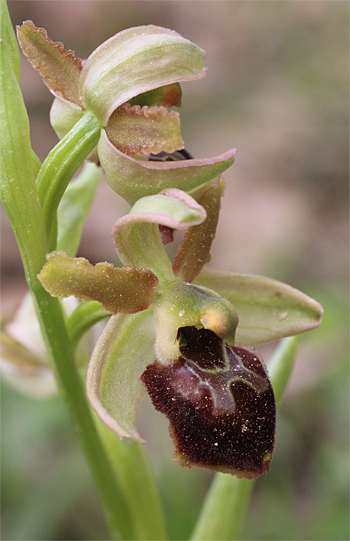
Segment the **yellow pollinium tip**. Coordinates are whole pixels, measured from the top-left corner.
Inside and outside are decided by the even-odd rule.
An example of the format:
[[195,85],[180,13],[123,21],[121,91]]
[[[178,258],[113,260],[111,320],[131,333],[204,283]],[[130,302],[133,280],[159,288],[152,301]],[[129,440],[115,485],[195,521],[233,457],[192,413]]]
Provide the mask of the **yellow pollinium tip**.
[[227,319],[221,311],[217,309],[211,309],[205,312],[201,318],[201,323],[203,324],[204,328],[212,331],[220,337],[225,331],[227,327]]

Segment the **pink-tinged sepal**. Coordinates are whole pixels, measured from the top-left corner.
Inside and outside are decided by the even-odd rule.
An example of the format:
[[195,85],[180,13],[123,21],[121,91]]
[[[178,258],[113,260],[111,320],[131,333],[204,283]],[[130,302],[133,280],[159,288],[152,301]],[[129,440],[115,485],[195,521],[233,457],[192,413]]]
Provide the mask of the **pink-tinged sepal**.
[[132,204],[142,197],[156,194],[165,189],[172,188],[180,189],[189,193],[198,200],[208,188],[216,183],[217,177],[229,168],[234,163],[235,148],[221,155],[212,158],[169,161],[148,161],[136,159],[121,152],[111,143],[105,130],[102,130],[97,150],[101,164],[106,174],[106,179],[111,188],[122,197]]

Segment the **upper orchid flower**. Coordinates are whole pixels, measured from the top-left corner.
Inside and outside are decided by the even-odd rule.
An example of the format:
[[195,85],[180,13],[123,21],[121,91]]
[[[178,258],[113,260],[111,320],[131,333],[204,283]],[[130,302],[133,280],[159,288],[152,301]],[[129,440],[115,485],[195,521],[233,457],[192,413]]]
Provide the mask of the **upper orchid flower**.
[[[82,258],[74,259],[61,252],[51,252],[39,278],[46,290],[56,297],[75,295],[83,300],[99,300],[108,312],[113,314],[96,344],[88,370],[87,389],[90,402],[101,419],[122,438],[143,441],[135,426],[136,411],[147,390],[157,409],[166,414],[170,422],[170,432],[175,444],[175,459],[183,466],[197,465],[251,479],[267,472],[274,448],[275,414],[274,394],[263,362],[256,352],[246,347],[306,331],[319,326],[323,309],[317,302],[289,286],[268,278],[202,269],[208,258],[218,219],[222,186],[221,182],[204,192],[198,203],[186,193],[175,189],[140,199],[128,214],[117,221],[112,232],[114,244],[124,268],[115,268],[106,262],[94,266]],[[165,252],[158,229],[159,225],[174,229],[188,229],[172,264]]]
[[234,162],[234,149],[214,158],[206,159],[175,161],[169,164],[148,162],[145,158],[149,155],[164,152],[171,153],[184,147],[180,131],[179,113],[167,110],[180,102],[181,94],[179,83],[203,78],[206,74],[204,51],[174,31],[152,25],[133,28],[120,32],[102,44],[84,61],[76,57],[72,51],[66,51],[61,43],[55,43],[49,39],[45,30],[38,28],[29,20],[16,30],[23,51],[42,76],[44,81],[55,97],[51,111],[51,122],[58,136],[62,138],[86,118],[90,119],[89,129],[97,130],[97,137],[88,138],[86,125],[79,139],[79,144],[83,146],[86,138],[86,156],[98,145],[92,156],[100,161],[106,173],[106,177],[112,189],[132,204],[141,197],[158,193],[164,189],[175,187],[196,195],[202,193],[203,186],[215,182],[216,178]]

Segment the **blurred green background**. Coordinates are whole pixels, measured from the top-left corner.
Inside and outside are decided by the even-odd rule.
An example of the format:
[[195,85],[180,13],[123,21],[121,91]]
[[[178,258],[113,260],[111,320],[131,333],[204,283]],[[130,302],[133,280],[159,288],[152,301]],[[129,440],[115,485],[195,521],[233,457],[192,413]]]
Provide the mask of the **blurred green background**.
[[[257,482],[241,539],[270,540],[338,540],[349,539],[348,470],[348,267],[349,63],[349,3],[345,1],[107,1],[9,1],[10,14],[15,25],[28,18],[47,29],[49,36],[85,59],[96,46],[117,32],[132,25],[154,24],[172,28],[206,50],[209,73],[206,80],[184,84],[181,114],[182,129],[187,149],[197,157],[210,157],[236,146],[236,164],[225,174],[226,191],[213,253],[212,266],[237,272],[264,274],[297,287],[322,303],[325,311],[323,326],[303,338],[296,365],[278,420],[276,449],[269,474]],[[108,538],[103,518],[90,475],[61,400],[36,401],[19,395],[2,384],[2,540],[100,540]],[[181,469],[172,461],[172,447],[165,420],[145,401],[139,414],[140,431],[147,440],[147,447],[161,491],[171,539],[185,540],[192,529],[212,475],[203,469]],[[79,254],[95,262],[116,259],[109,232],[115,220],[129,208],[103,181],[87,222]],[[25,59],[22,67],[21,82],[30,118],[34,148],[42,160],[57,141],[47,119],[53,97]],[[19,255],[6,216],[2,212],[2,316],[12,313],[26,290]],[[274,344],[260,348],[267,361]]]

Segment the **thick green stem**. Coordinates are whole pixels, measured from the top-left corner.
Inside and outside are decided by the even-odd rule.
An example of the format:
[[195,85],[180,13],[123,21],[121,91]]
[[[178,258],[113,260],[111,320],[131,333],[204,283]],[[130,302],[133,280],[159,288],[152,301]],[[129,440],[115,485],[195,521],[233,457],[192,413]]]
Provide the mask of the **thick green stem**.
[[75,364],[70,344],[65,327],[59,302],[43,290],[38,288],[34,295],[37,307],[37,311],[45,340],[53,361],[55,374],[63,397],[69,408],[72,420],[79,438],[82,447],[89,464],[103,506],[113,539],[133,539],[134,535],[128,507],[119,484],[116,479],[112,467],[95,426],[80,377]]
[[195,530],[191,537],[192,541],[216,541],[235,540],[239,539],[239,535],[244,521],[251,494],[254,484],[254,480],[243,479],[239,479],[228,474],[219,473],[215,475],[205,501],[201,510],[201,514]]
[[[18,70],[12,27],[5,0],[1,0],[0,79],[0,137],[1,143],[0,162],[1,198],[15,235],[21,255],[26,279],[34,297],[38,316],[61,393],[66,401],[79,439],[94,477],[112,534],[114,538],[130,539],[134,537],[128,507],[95,426],[82,382],[78,373],[65,325],[59,301],[51,297],[42,287],[37,277],[44,263],[48,245],[43,214],[35,184],[35,177],[38,167],[37,160],[33,154],[30,143],[28,119],[18,82]],[[41,169],[42,188],[49,185],[52,169]],[[70,169],[67,162],[68,158],[61,155],[66,165],[66,171],[72,171],[77,163]],[[51,154],[53,167],[60,166],[58,159]],[[89,122],[96,127],[88,132],[94,131],[96,137],[97,130],[95,121],[90,118]],[[42,176],[45,170],[48,176]]]
[[135,535],[135,539],[144,540],[164,541],[168,539],[166,531],[162,509],[157,489],[151,468],[144,448],[142,444],[127,444],[123,442],[96,416],[96,423],[103,442],[113,464],[116,474],[129,506]]
[[[196,527],[191,537],[191,541],[219,541],[238,540],[254,485],[254,480],[238,479],[227,474],[220,473],[215,475],[214,479],[202,508]],[[293,367],[299,341],[299,337],[284,338],[280,343],[268,366],[269,375],[274,389],[277,407],[279,406]]]

